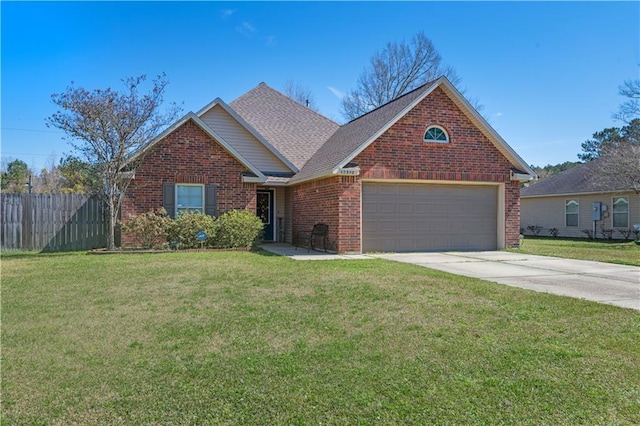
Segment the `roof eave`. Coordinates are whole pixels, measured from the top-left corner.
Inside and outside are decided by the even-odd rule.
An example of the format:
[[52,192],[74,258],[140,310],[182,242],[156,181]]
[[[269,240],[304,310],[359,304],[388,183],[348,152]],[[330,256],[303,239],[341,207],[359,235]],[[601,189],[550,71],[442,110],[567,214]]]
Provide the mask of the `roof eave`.
[[303,183],[324,178],[330,177],[334,175],[333,169],[327,169],[322,171],[321,171],[309,176],[296,180],[295,175],[287,184],[287,186],[294,186]]
[[517,171],[511,170],[510,173],[510,180],[513,181],[524,182],[528,182],[537,180],[537,174],[536,176],[534,172],[534,176],[531,175],[527,173],[520,173]]
[[254,177],[244,176],[242,178],[243,183],[262,183],[266,182],[266,177],[262,177],[258,176]]
[[553,193],[547,194],[525,195],[520,195],[520,198],[535,198],[556,197],[579,196],[603,195],[608,194],[620,194],[632,192],[636,192],[632,189],[627,189],[625,190],[615,190],[599,191],[577,192],[573,192]]

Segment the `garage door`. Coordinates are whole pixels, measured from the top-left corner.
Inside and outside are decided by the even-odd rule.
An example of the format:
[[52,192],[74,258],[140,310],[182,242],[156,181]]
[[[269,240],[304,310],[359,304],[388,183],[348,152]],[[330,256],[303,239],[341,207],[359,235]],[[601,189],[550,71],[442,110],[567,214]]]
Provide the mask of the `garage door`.
[[383,183],[364,183],[362,193],[362,243],[364,252],[379,251],[401,252],[412,251],[483,250],[497,250],[497,214],[498,186],[468,185],[387,184]]

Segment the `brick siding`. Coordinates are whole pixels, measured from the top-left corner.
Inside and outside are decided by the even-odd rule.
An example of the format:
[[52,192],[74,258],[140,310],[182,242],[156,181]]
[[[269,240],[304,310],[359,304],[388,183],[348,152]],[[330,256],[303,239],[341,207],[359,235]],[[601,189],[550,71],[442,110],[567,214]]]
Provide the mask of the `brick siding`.
[[[197,125],[193,121],[189,120],[151,147],[139,167],[123,201],[121,215],[124,222],[131,214],[139,214],[162,207],[162,193],[163,183],[188,183],[217,185],[217,207],[218,215],[233,209],[248,209],[255,212],[256,206],[256,183],[242,183],[242,173],[249,171]],[[130,236],[123,234],[123,245],[128,245],[132,243]]]
[[359,178],[350,176],[337,176],[325,179],[304,183],[292,188],[292,229],[294,237],[298,231],[310,231],[315,223],[326,223],[329,227],[329,239],[332,249],[342,253],[355,252],[360,252],[360,192],[361,188]]

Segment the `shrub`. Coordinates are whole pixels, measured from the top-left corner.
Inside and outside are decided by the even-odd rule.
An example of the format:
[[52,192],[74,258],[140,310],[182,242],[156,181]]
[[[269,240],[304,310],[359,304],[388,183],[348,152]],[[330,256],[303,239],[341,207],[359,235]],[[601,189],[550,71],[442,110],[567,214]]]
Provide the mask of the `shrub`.
[[160,247],[166,242],[167,236],[167,231],[171,221],[164,208],[161,208],[144,213],[140,215],[132,215],[126,222],[122,224],[122,230],[127,233],[131,234],[138,245],[143,248],[155,248]]
[[634,234],[634,230],[631,228],[629,229],[619,229],[618,232],[623,236],[625,240],[629,240],[631,239],[631,235]]
[[606,229],[603,227],[602,227],[600,232],[603,238],[607,239],[608,240],[612,240],[614,230],[612,229]]
[[539,235],[543,228],[542,226],[536,225],[530,225],[526,227],[528,228],[527,229],[532,235],[537,236]]
[[549,233],[555,238],[558,237],[560,231],[559,230],[559,229],[554,227],[549,229]]
[[586,234],[589,239],[593,239],[594,238],[594,234],[593,234],[592,230],[588,229],[584,229],[580,231],[585,234]]
[[215,233],[216,237],[215,246],[222,248],[249,248],[261,237],[264,226],[260,218],[253,213],[247,210],[234,210],[222,214],[215,222]]
[[178,248],[198,248],[203,244],[197,239],[197,235],[200,231],[204,231],[208,235],[204,245],[208,247],[213,246],[215,239],[215,231],[214,218],[211,216],[197,213],[195,214],[183,214],[169,224],[167,235],[167,240],[171,246]]

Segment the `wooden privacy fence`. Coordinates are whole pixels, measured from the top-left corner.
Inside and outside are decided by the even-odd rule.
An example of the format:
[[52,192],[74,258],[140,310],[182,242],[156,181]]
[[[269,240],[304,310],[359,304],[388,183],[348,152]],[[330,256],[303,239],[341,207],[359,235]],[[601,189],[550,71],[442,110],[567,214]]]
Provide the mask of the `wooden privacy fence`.
[[0,219],[1,225],[0,246],[2,250],[27,250],[60,251],[87,250],[106,246],[106,236],[107,220],[104,203],[98,197],[80,194],[1,194],[1,201]]

